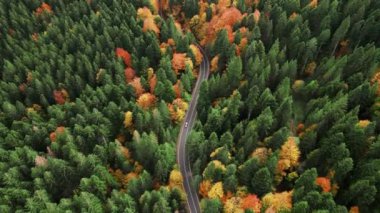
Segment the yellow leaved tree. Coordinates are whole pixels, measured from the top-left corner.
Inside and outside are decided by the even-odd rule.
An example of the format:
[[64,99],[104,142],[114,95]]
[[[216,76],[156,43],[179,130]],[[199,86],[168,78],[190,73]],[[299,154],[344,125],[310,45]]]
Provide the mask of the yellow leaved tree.
[[133,116],[131,111],[127,111],[126,113],[125,111],[124,118],[124,123],[123,121],[125,128],[128,128],[132,126],[133,122]]
[[263,206],[267,208],[267,209],[271,209],[275,212],[290,210],[292,207],[292,191],[287,192],[286,190],[285,192],[277,193],[269,193],[264,196],[262,200]]
[[231,197],[231,198],[227,200],[224,206],[224,212],[227,213],[244,213],[244,211],[241,207],[241,205],[242,199],[239,197]]
[[201,52],[198,47],[193,44],[192,45],[191,43],[190,48],[192,52],[195,57],[196,65],[200,65],[203,59],[203,56]]
[[258,159],[258,161],[262,164],[266,162],[268,158],[268,155],[271,154],[271,151],[264,147],[261,147],[257,148],[252,152],[251,157],[254,158]]
[[188,105],[184,100],[180,98],[176,98],[171,104],[168,104],[169,111],[171,116],[172,120],[179,123],[184,119]]
[[215,198],[221,199],[223,197],[224,193],[223,189],[223,185],[221,181],[218,182],[213,185],[208,193],[208,197],[212,199]]
[[170,172],[169,180],[169,184],[170,188],[174,188],[175,187],[181,189],[182,189],[183,179],[182,175],[179,171],[175,169]]
[[290,171],[299,164],[300,151],[296,143],[296,138],[294,137],[289,137],[287,141],[282,145],[279,156],[279,159],[276,170],[276,180],[280,182],[281,181],[283,176],[286,176],[288,170],[289,171]]

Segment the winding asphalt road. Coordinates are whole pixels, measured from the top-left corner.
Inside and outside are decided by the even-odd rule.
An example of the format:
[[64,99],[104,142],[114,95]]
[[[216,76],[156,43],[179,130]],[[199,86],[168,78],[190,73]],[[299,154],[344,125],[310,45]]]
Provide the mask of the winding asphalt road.
[[[181,127],[177,143],[177,164],[179,165],[180,169],[183,179],[183,186],[185,190],[187,196],[187,200],[188,210],[192,213],[201,213],[198,194],[197,190],[193,186],[193,179],[188,154],[190,154],[186,152],[186,141],[194,122],[197,115],[196,108],[198,100],[200,87],[202,82],[208,78],[209,74],[210,67],[210,63],[207,55],[203,48],[197,43],[195,44],[201,52],[203,56],[203,60],[200,65],[200,68],[197,80],[194,88],[192,92],[192,98],[190,102],[189,107]],[[161,8],[161,1],[159,0],[159,10],[158,12],[161,17],[164,18]]]
[[197,81],[192,93],[192,98],[187,112],[181,127],[180,132],[177,143],[177,162],[180,168],[181,173],[183,177],[183,185],[187,195],[187,202],[190,213],[201,213],[200,208],[198,195],[197,191],[193,186],[193,179],[189,159],[188,154],[190,154],[186,152],[186,140],[195,120],[197,114],[196,109],[197,104],[199,95],[199,90],[202,82],[208,78],[210,64],[207,55],[203,49],[197,44],[203,55],[203,60],[200,66],[200,69]]

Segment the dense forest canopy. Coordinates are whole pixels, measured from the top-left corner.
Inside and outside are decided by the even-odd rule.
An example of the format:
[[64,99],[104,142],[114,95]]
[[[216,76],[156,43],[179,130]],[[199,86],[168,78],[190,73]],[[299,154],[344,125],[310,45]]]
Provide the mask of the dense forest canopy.
[[[12,1],[0,0],[0,212],[167,212],[184,211],[187,207],[182,175],[176,161],[176,142],[192,97],[192,91],[200,72],[201,61],[207,56],[210,61],[210,77],[200,87],[197,109],[197,119],[187,141],[187,154],[191,162],[193,185],[199,194],[202,212],[295,212],[380,212],[380,0],[135,0],[131,1],[115,0],[18,0]],[[197,43],[201,45],[208,54],[203,54]]]

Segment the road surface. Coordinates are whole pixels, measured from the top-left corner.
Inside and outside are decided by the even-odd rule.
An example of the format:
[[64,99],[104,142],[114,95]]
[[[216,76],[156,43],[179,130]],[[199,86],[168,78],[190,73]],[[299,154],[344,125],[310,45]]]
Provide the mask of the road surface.
[[[190,165],[189,158],[186,152],[186,140],[195,120],[197,114],[196,109],[199,94],[199,90],[202,82],[208,78],[210,65],[207,56],[202,48],[198,45],[203,55],[203,60],[200,66],[200,69],[197,81],[192,93],[192,98],[190,102],[189,107],[181,127],[180,132],[177,143],[177,162],[180,168],[181,173],[183,177],[183,185],[187,195],[187,202],[190,213],[201,213],[200,208],[198,194],[197,190],[192,186],[193,179]],[[188,123],[186,128],[186,122]]]
[[[180,169],[183,179],[183,186],[185,190],[187,198],[187,203],[188,209],[190,213],[199,213],[201,212],[199,203],[198,190],[193,187],[193,179],[190,165],[189,158],[186,152],[186,141],[189,134],[196,118],[197,113],[196,111],[199,94],[200,87],[202,82],[208,78],[209,74],[210,65],[209,60],[205,51],[200,45],[196,43],[196,45],[200,50],[203,56],[203,61],[201,62],[198,77],[194,89],[193,88],[190,104],[181,127],[177,143],[177,164],[179,165]],[[164,15],[161,9],[161,1],[157,1],[159,2],[159,15],[164,18]]]

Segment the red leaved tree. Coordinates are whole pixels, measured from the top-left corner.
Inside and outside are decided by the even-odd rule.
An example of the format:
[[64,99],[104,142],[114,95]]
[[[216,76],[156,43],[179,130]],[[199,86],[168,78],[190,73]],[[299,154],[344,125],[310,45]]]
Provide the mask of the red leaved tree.
[[122,48],[116,48],[116,51],[115,52],[117,57],[118,57],[122,58],[126,66],[131,67],[132,67],[132,60],[131,55],[127,52],[129,51],[127,51]]
[[60,89],[62,90],[54,90],[53,93],[54,98],[56,103],[62,105],[67,101],[69,97],[67,91],[64,89]]
[[42,3],[42,5],[36,9],[35,14],[38,16],[42,14],[43,12],[52,13],[52,9],[50,5],[46,3]]
[[128,83],[132,81],[136,75],[135,70],[130,67],[127,67],[124,72],[125,76],[125,78]]

